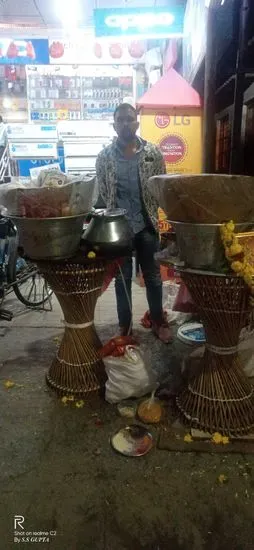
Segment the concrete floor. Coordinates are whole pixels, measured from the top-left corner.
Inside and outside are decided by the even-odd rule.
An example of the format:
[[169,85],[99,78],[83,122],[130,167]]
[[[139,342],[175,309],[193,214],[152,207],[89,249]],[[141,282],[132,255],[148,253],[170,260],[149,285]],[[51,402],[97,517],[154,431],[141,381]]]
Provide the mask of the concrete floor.
[[[44,377],[56,349],[56,339],[62,332],[60,309],[55,302],[53,312],[38,312],[24,311],[16,301],[11,300],[8,304],[15,308],[16,316],[11,324],[0,322],[0,340],[1,452],[0,550],[8,550],[17,547],[29,549],[79,550],[249,550],[254,548],[253,504],[254,484],[253,456],[194,454],[171,453],[154,449],[145,458],[129,459],[116,454],[111,448],[109,442],[110,435],[127,422],[119,416],[115,407],[107,404],[98,398],[85,402],[84,408],[78,409],[71,405],[65,406],[45,385]],[[174,394],[181,382],[179,354],[176,345],[170,349],[159,344],[150,333],[141,328],[137,331],[150,352],[150,357],[159,372],[160,378],[166,380]],[[105,341],[116,333],[116,316],[113,292],[110,288],[99,302],[96,313],[97,330]],[[14,515],[24,516],[24,532],[52,532],[49,542],[14,542]],[[144,291],[135,286],[134,311],[136,327],[146,308]],[[3,385],[8,378],[17,384],[8,391]],[[217,479],[222,473],[227,479],[221,485]],[[156,439],[156,428],[152,430]]]

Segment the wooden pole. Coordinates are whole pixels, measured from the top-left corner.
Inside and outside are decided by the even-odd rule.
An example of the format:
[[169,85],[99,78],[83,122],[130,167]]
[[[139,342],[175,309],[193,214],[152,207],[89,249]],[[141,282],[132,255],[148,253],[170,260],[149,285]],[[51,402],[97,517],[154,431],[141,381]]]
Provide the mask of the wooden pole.
[[216,81],[216,11],[219,4],[219,0],[211,0],[208,11],[207,26],[207,39],[205,61],[205,75],[204,98],[204,114],[203,137],[203,172],[208,173],[213,173],[215,169],[216,130],[216,123],[215,118],[216,108],[215,103]]
[[245,70],[244,61],[246,45],[246,38],[247,20],[249,9],[249,0],[240,0],[237,3],[237,11],[236,16],[239,20],[238,41],[238,48],[236,64],[235,84],[234,91],[234,100],[232,120],[231,140],[230,163],[230,174],[241,174],[243,171],[243,154],[242,131],[242,115],[244,98],[245,84]]

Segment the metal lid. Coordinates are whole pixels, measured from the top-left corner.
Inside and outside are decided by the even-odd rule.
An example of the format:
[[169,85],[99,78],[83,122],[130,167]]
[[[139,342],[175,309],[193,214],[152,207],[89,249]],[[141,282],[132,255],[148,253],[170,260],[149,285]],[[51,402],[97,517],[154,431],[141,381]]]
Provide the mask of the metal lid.
[[93,214],[95,216],[113,219],[125,216],[127,213],[128,212],[124,209],[117,208],[113,209],[105,209],[97,211]]
[[109,209],[105,210],[105,216],[108,217],[112,218],[121,216],[125,216],[127,213],[128,212],[124,209],[116,208],[114,209]]

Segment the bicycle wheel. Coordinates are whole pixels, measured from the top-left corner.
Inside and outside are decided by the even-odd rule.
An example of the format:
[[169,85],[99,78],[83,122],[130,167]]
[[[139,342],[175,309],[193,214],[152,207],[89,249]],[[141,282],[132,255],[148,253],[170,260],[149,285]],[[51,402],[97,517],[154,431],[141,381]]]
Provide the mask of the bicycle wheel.
[[16,247],[10,251],[7,272],[7,276],[9,285],[12,285],[13,290],[20,302],[29,307],[34,308],[39,307],[46,303],[52,296],[53,292],[49,287],[43,276],[38,269],[37,265],[24,256],[22,247]]

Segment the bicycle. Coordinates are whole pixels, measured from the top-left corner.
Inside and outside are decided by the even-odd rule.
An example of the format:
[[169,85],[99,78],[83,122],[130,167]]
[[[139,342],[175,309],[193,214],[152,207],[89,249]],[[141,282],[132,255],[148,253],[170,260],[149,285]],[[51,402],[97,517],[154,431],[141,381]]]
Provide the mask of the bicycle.
[[26,306],[32,308],[41,308],[46,302],[50,301],[53,291],[48,287],[47,283],[36,265],[26,257],[23,247],[18,241],[18,236],[17,231],[12,221],[5,217],[0,215],[0,318],[11,321],[13,317],[12,313],[1,308],[4,299],[6,295],[13,291],[20,302]]

